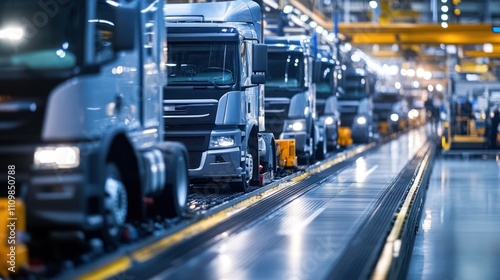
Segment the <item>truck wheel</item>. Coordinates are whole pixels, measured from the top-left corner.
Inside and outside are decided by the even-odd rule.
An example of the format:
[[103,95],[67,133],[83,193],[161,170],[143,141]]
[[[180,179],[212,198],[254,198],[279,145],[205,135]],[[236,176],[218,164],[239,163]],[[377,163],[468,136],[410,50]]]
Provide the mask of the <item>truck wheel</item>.
[[106,167],[106,175],[104,185],[104,192],[105,196],[104,201],[104,205],[105,233],[106,237],[117,241],[120,232],[120,228],[124,225],[127,218],[128,210],[128,199],[127,190],[124,182],[123,181],[119,170],[115,164],[110,162]]
[[248,192],[250,185],[251,181],[253,180],[254,168],[256,168],[255,163],[255,159],[256,161],[257,157],[254,157],[254,153],[252,152],[252,148],[248,147],[250,145],[247,145],[247,151],[245,158],[244,167],[244,171],[241,177],[241,181],[237,182],[231,182],[230,184],[230,188],[232,192]]
[[325,159],[327,152],[327,145],[326,140],[324,137],[323,141],[319,142],[316,148],[316,159],[321,160]]
[[179,143],[170,142],[160,146],[164,158],[166,171],[166,183],[164,188],[158,196],[154,198],[153,213],[165,218],[181,217],[185,214],[187,205],[187,200],[189,188],[189,179],[187,161],[187,152],[185,146]]

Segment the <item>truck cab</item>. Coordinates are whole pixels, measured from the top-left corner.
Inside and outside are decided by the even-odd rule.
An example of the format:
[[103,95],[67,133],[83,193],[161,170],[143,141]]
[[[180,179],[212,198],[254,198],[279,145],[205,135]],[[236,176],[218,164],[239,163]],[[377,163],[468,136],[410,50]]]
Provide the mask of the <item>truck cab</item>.
[[265,93],[265,110],[266,130],[274,134],[277,139],[296,139],[296,152],[299,162],[306,163],[315,160],[321,132],[318,126],[318,118],[316,110],[316,85],[313,79],[313,69],[316,59],[313,53],[311,37],[307,36],[288,36],[284,37],[269,37],[265,39],[268,49],[268,70],[266,74]]
[[[339,63],[333,56],[333,51],[328,45],[323,45],[318,48],[317,58],[319,65],[319,69],[316,86],[316,109],[318,116],[318,125],[321,131],[325,132],[319,135],[323,136],[320,140],[318,146],[326,145],[327,151],[331,151],[337,148],[338,144],[338,129],[340,125],[340,113],[338,109],[337,84]],[[320,152],[324,149],[317,149]]]
[[[8,197],[25,202],[26,208],[26,224],[32,242],[48,236],[87,241],[91,238],[101,238],[107,249],[116,243],[125,224],[146,219],[150,213],[165,218],[182,215],[186,207],[188,187],[186,148],[182,145],[163,141],[163,120],[161,111],[162,87],[165,82],[165,39],[163,19],[163,7],[156,1],[111,1],[97,0],[50,2],[5,0],[0,7],[0,33],[9,35],[0,37],[0,164],[5,167],[10,166],[15,179]],[[155,199],[151,205],[145,205],[144,199]],[[6,176],[0,180],[3,185],[7,185]],[[40,256],[46,256],[48,251],[42,251]]]
[[215,183],[220,186],[229,185],[232,191],[239,192],[247,191],[251,185],[259,185],[261,172],[273,172],[276,165],[275,143],[271,134],[264,133],[263,88],[267,57],[267,47],[262,44],[261,11],[259,5],[250,0],[188,4],[165,4],[167,33],[169,43],[167,68],[168,82],[164,89],[163,110],[166,130],[165,139],[183,142],[188,147],[189,153],[189,174],[194,184]]
[[342,74],[342,78],[339,85],[339,92],[338,103],[341,116],[341,127],[350,130],[350,134],[352,138],[353,143],[369,143],[373,138],[373,127],[374,125],[373,118],[372,81],[369,73],[363,68],[355,68],[349,65],[348,64]]

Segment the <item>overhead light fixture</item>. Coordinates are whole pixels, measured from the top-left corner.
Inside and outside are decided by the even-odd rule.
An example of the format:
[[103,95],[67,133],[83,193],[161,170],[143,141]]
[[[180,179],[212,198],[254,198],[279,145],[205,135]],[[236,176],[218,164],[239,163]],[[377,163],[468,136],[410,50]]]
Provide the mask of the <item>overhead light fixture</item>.
[[493,45],[490,43],[485,43],[483,46],[483,51],[486,53],[492,53],[493,51]]
[[319,25],[314,21],[311,21],[310,23],[309,21],[309,25],[311,28],[315,28]]
[[283,12],[286,14],[290,14],[293,10],[294,9],[293,6],[289,5],[287,5],[283,8]]

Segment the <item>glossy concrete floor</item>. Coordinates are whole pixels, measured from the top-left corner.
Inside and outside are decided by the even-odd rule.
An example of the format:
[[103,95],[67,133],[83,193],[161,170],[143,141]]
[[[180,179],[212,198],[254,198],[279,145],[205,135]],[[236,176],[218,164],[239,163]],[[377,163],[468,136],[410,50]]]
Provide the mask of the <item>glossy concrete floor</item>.
[[171,269],[165,271],[153,279],[257,279],[262,280],[291,279],[323,279],[341,254],[344,248],[386,189],[391,181],[426,142],[425,130],[411,132],[383,145],[377,150],[359,158],[356,162],[336,174],[333,174],[317,187],[278,209],[264,218],[256,221],[240,232],[227,236],[222,234],[219,241],[209,248]]
[[435,161],[431,177],[419,231],[418,230],[408,273],[408,279],[500,279],[500,160],[496,159],[460,158],[439,158]]

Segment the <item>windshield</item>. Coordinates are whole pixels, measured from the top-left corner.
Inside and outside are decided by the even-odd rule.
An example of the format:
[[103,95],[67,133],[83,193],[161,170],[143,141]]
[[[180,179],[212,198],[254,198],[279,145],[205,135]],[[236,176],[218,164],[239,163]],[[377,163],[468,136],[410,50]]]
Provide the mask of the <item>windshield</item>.
[[339,99],[344,100],[360,100],[367,97],[367,87],[365,78],[361,76],[346,76],[344,83],[344,93],[339,96]]
[[317,94],[323,96],[328,96],[332,94],[334,90],[334,66],[330,64],[325,63],[321,63],[321,74],[320,81],[317,82],[316,87]]
[[167,65],[168,81],[168,85],[233,85],[237,82],[234,75],[236,68],[236,63],[240,60],[237,56],[237,46],[235,42],[219,42],[207,43],[191,42],[187,43],[177,42],[168,42],[168,60]]
[[58,4],[62,1],[17,0],[1,0],[0,5],[0,71],[11,73],[15,71],[38,70],[56,70],[72,68],[81,60],[81,40],[83,32],[83,1],[64,1],[65,4]]
[[303,54],[299,53],[288,53],[268,52],[268,66],[266,74],[266,82],[265,84],[266,88],[275,88],[298,89],[302,88],[304,73],[304,61]]

